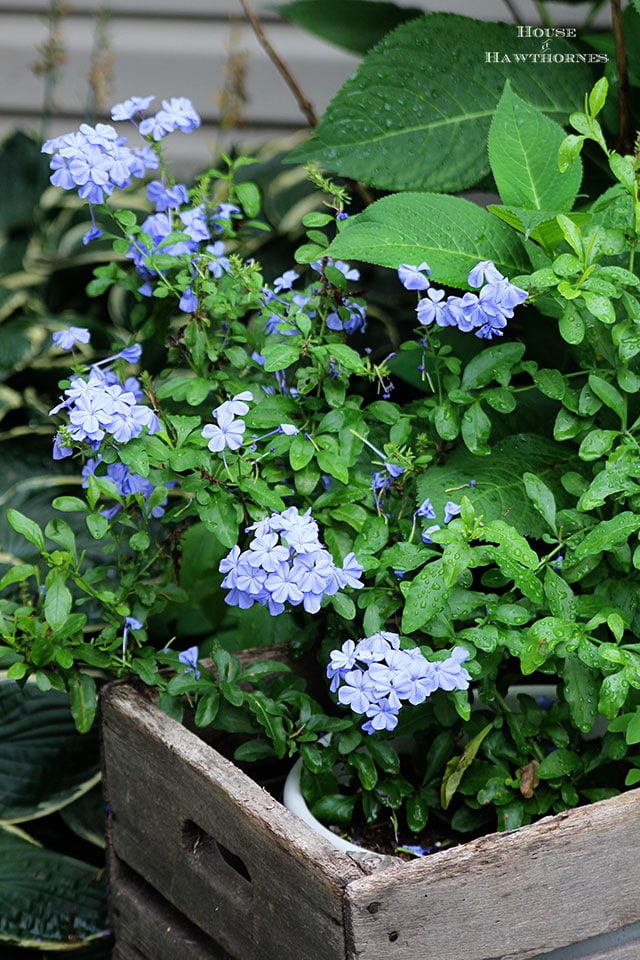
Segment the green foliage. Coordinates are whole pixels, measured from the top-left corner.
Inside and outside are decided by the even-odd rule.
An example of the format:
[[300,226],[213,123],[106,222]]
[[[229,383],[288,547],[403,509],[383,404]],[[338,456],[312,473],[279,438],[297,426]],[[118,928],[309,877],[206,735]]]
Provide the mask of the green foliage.
[[[146,424],[131,437],[83,435],[71,395],[57,413],[62,448],[71,452],[49,506],[31,511],[18,464],[5,497],[0,639],[9,677],[26,689],[65,691],[76,728],[91,730],[100,683],[125,676],[157,688],[166,714],[239,736],[238,761],[303,757],[305,790],[314,811],[341,827],[387,819],[417,834],[436,817],[453,834],[514,827],[639,782],[633,748],[640,739],[640,532],[638,447],[640,376],[637,156],[610,149],[608,83],[586,64],[547,64],[537,73],[485,58],[485,51],[512,43],[511,28],[441,13],[401,22],[378,42],[331,104],[313,138],[289,159],[310,159],[363,187],[333,181],[314,164],[305,171],[316,192],[300,188],[299,170],[281,194],[269,193],[281,161],[227,157],[195,182],[189,200],[215,228],[191,250],[185,219],[155,248],[140,196],[95,211],[109,238],[109,262],[98,263],[88,288],[95,310],[91,345],[76,346],[68,364],[53,354],[5,291],[16,365],[26,370],[35,355],[77,385],[106,361],[111,376],[138,389]],[[344,643],[380,632],[397,636],[401,650],[418,649],[434,670],[463,646],[472,689],[436,689],[377,732],[326,684],[327,661]],[[311,514],[338,574],[331,589],[272,594],[251,553],[252,534],[292,507]],[[500,201],[487,209],[448,193],[481,183],[497,187]],[[279,639],[289,648],[282,661],[237,657],[238,649]],[[330,25],[334,36],[347,43],[361,2],[348,0]],[[295,234],[295,249],[270,246],[265,223],[271,214]],[[289,3],[284,14],[316,31],[316,2]],[[318,570],[285,537],[285,552],[311,583]],[[108,336],[94,322],[105,300],[118,305]],[[27,388],[12,381],[6,410],[20,409]],[[313,663],[308,685],[292,666],[291,655]],[[403,291],[394,270],[410,265],[413,279]],[[128,257],[135,246],[148,297]],[[247,588],[238,584],[238,554],[245,557]],[[219,223],[220,198],[238,208]],[[553,50],[572,57],[575,48],[558,39]],[[31,478],[38,495],[46,485],[46,471]],[[380,3],[379,16],[404,17]],[[367,202],[373,189],[397,191]],[[211,242],[224,245],[224,267]]]
[[414,7],[401,8],[393,3],[381,2],[372,3],[367,0],[298,0],[278,5],[274,8],[281,17],[336,45],[356,54],[363,55],[395,27],[422,14],[422,9]]
[[[512,62],[487,62],[487,52],[513,50],[515,30],[505,23],[488,23],[452,14],[434,13],[398,26],[370,51],[362,64],[333,99],[310,141],[293,150],[290,161],[313,161],[334,172],[384,190],[423,190],[455,192],[477,184],[489,171],[486,146],[488,130],[507,79],[518,96],[553,119],[563,122],[569,112],[575,108],[591,78],[589,68],[575,62],[569,70],[563,63],[546,63],[543,69],[514,70]],[[534,38],[517,41],[519,54],[539,53],[539,42]],[[554,53],[576,53],[566,40],[554,39]],[[455,36],[456,55],[452,57],[451,44]],[[464,89],[464,101],[456,94]]]

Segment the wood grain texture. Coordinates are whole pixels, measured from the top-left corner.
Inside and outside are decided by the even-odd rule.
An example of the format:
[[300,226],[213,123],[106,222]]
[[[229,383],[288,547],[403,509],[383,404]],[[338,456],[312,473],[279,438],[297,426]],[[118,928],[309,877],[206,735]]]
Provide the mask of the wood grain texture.
[[108,839],[107,848],[107,860],[110,886],[109,895],[111,921],[115,944],[112,960],[234,960],[226,952],[207,937],[158,894],[154,889],[116,857]]
[[345,950],[342,905],[345,886],[381,862],[379,857],[366,857],[363,865],[332,847],[226,759],[179,724],[164,716],[148,698],[127,685],[113,684],[102,696],[102,725],[105,790],[112,814],[113,843],[116,854],[155,888],[168,901],[237,960],[344,960]]
[[[517,831],[490,835],[438,854],[348,884],[345,913],[352,956],[375,960],[424,960],[427,955],[435,960],[526,960],[640,921],[640,789],[605,801],[550,817]],[[583,954],[605,960],[623,958],[625,946],[622,953]],[[640,934],[635,946],[635,959],[640,958]]]

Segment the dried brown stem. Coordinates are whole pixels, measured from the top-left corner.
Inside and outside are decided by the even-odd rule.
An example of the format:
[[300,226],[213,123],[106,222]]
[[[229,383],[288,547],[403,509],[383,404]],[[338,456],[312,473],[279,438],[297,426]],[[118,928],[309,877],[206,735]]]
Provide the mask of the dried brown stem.
[[286,65],[274,49],[266,36],[258,19],[249,4],[247,0],[240,0],[241,4],[257,38],[291,90],[299,106],[311,127],[317,126],[318,119],[310,102],[304,95],[300,87]]
[[620,0],[611,0],[611,12],[616,54],[616,63],[618,78],[619,123],[617,149],[624,155],[632,152],[634,140],[631,123],[630,98],[628,67],[625,47],[623,26],[621,4]]

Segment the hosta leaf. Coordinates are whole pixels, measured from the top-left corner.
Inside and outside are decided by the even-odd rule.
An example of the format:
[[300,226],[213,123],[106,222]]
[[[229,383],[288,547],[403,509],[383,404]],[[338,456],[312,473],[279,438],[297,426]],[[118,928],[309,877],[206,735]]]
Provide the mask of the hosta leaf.
[[493,119],[489,134],[489,156],[492,170],[503,204],[530,209],[545,210],[549,209],[570,210],[579,190],[582,173],[582,163],[578,158],[566,173],[560,173],[557,161],[557,152],[565,135],[562,127],[517,95],[507,81]]
[[0,685],[0,789],[0,821],[18,822],[43,816],[57,810],[89,790],[99,780],[100,770],[97,730],[81,735],[76,730],[66,694],[54,690],[42,692],[33,683],[27,683],[22,689],[13,681],[1,680]]
[[0,914],[0,940],[42,950],[70,950],[108,934],[108,922],[104,873],[102,869],[42,847],[21,831],[12,828],[0,827],[0,900],[2,907]]
[[105,831],[107,815],[106,807],[101,784],[97,785],[72,803],[62,809],[60,815],[68,827],[81,838],[101,848],[105,848]]
[[[525,67],[515,71],[512,62],[487,62],[494,52],[513,50],[514,29],[506,24],[481,21],[453,14],[433,13],[399,26],[374,47],[331,102],[311,140],[288,155],[292,162],[314,161],[333,172],[387,190],[429,190],[455,192],[475,184],[490,171],[486,144],[490,124],[506,80],[510,78],[515,93],[561,123],[580,105],[584,91],[592,84],[589,68],[576,64],[569,71],[563,63],[545,65],[544,71]],[[518,54],[539,53],[539,40],[518,39]],[[554,52],[575,52],[568,42],[554,39]],[[451,36],[456,37],[457,56],[451,57]]]
[[506,277],[529,272],[528,260],[520,240],[509,227],[477,205],[465,199],[439,194],[401,193],[382,198],[348,221],[328,249],[328,254],[337,258],[353,259],[394,268],[403,263],[427,262],[432,272],[432,280],[460,288],[469,288],[467,279],[469,271],[482,259],[491,259]]

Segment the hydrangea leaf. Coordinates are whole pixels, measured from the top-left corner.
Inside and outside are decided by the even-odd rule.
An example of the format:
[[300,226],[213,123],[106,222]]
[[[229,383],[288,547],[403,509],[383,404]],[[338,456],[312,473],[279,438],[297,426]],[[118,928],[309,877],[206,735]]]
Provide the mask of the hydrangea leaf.
[[274,8],[282,18],[335,45],[356,54],[363,55],[393,29],[403,22],[421,15],[423,11],[417,7],[402,8],[393,3],[367,0],[298,0],[278,5]]
[[560,172],[557,161],[557,153],[565,135],[560,125],[517,95],[507,81],[490,127],[488,144],[491,169],[503,203],[517,208],[566,211],[571,209],[578,193],[582,177],[582,164],[579,157],[565,173]]
[[87,943],[109,934],[104,871],[81,861],[44,848],[16,828],[0,827],[0,899],[3,905],[0,921],[0,941],[14,943],[26,948],[49,949],[57,951],[74,950]]
[[96,730],[80,735],[76,730],[67,695],[58,691],[40,691],[35,684],[28,683],[22,689],[12,681],[0,681],[0,723],[3,733],[0,743],[0,822],[13,823],[48,815],[85,793],[98,781],[100,774],[99,754]]
[[[477,516],[482,516],[485,523],[495,520],[505,520],[523,536],[540,539],[549,529],[527,495],[524,476],[527,471],[534,473],[553,492],[558,510],[568,504],[568,498],[560,483],[560,477],[564,470],[557,469],[559,465],[565,467],[566,451],[559,445],[533,434],[519,434],[495,443],[489,458],[479,457],[460,447],[450,453],[444,465],[430,467],[418,482],[417,498],[419,503],[429,496],[436,512],[436,522],[440,522],[446,502],[452,498],[451,489],[458,489],[457,496],[466,495],[471,500]],[[468,486],[470,481],[476,481],[473,487]]]
[[396,269],[401,263],[418,263],[426,261],[431,269],[431,281],[469,290],[467,278],[470,270],[482,260],[491,259],[499,270],[507,277],[529,272],[528,258],[519,238],[508,226],[468,200],[441,194],[408,193],[387,196],[377,201],[361,213],[347,221],[328,249],[328,255],[338,258],[354,259]]
[[[384,190],[426,190],[455,192],[477,184],[490,170],[486,144],[490,124],[507,79],[511,79],[515,93],[561,123],[581,104],[584,91],[592,85],[592,75],[587,65],[572,63],[569,70],[564,62],[539,64],[524,62],[514,65],[513,54],[540,56],[539,39],[517,39],[513,26],[444,13],[433,13],[399,26],[376,45],[331,102],[311,140],[295,149],[287,158],[293,162],[313,161],[334,172]],[[576,53],[565,39],[554,39],[554,54]],[[451,56],[451,37],[456,37],[456,57]],[[495,52],[498,62],[488,62]]]

